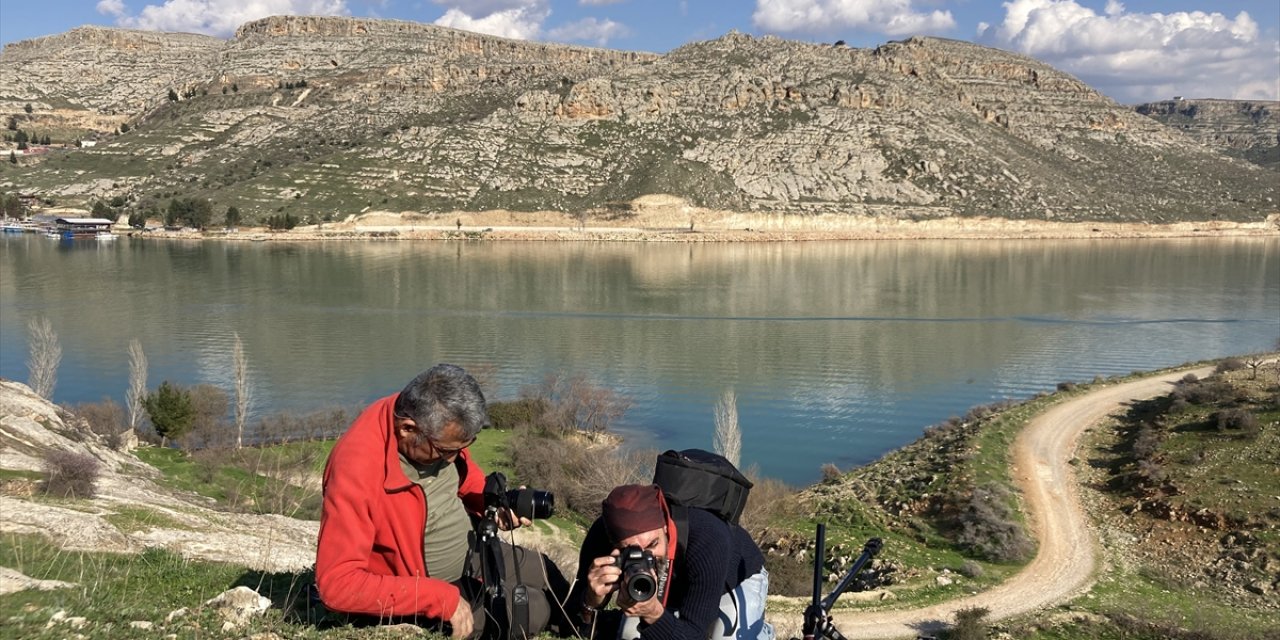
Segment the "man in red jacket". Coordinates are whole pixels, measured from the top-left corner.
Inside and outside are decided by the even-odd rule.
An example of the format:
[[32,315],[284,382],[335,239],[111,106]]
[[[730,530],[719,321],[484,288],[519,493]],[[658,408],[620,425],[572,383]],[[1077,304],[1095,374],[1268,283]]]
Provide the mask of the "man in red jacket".
[[399,393],[372,403],[338,441],[329,458],[323,475],[323,503],[316,563],[316,582],[321,599],[329,610],[372,616],[388,621],[407,617],[427,623],[449,623],[454,637],[469,637],[475,625],[472,606],[460,591],[469,551],[470,515],[480,515],[484,509],[484,475],[466,450],[489,420],[484,397],[475,380],[458,366],[440,364],[420,374]]

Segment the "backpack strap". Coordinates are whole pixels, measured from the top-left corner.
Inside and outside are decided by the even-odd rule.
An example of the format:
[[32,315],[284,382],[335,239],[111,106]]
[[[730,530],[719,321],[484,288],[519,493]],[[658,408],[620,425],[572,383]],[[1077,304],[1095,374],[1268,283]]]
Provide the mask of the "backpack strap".
[[[685,555],[687,547],[689,535],[689,509],[684,505],[672,502],[668,502],[668,507],[672,520],[675,524],[677,530],[676,553],[676,560],[671,569],[673,575],[675,571],[675,564],[685,564]],[[669,576],[668,581],[675,579]]]

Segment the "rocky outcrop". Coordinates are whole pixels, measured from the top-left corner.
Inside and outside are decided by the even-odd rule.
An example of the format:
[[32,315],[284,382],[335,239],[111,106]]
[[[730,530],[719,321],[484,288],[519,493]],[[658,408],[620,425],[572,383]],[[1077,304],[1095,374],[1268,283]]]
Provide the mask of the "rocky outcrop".
[[[66,550],[138,552],[150,547],[163,547],[186,557],[236,563],[252,568],[275,571],[299,571],[313,564],[318,523],[277,516],[218,512],[197,499],[167,491],[156,484],[157,471],[134,456],[108,449],[97,436],[76,425],[77,420],[33,393],[25,384],[0,380],[0,470],[42,471],[44,453],[50,450],[64,450],[95,457],[103,463],[95,498],[68,503],[32,500],[28,492],[13,492],[8,486],[0,487],[0,532],[43,535]],[[119,526],[140,512],[154,514],[143,526]]]
[[1175,99],[1138,105],[1135,109],[1137,113],[1148,116],[1165,125],[1183,132],[1202,143],[1226,154],[1244,159],[1269,168],[1280,170],[1280,101],[1195,100]]
[[[866,50],[731,34],[657,55],[502,39],[416,23],[349,18],[273,17],[245,24],[228,42],[167,40],[150,83],[138,91],[91,89],[67,51],[109,46],[77,32],[8,47],[0,60],[0,95],[33,95],[33,114],[8,106],[20,129],[67,103],[127,111],[130,131],[82,153],[83,172],[67,174],[40,157],[24,160],[9,185],[48,185],[48,196],[78,199],[122,195],[141,206],[162,206],[177,192],[236,206],[250,218],[282,213],[336,220],[369,207],[399,211],[511,210],[612,211],[643,195],[671,194],[712,209],[905,217],[990,216],[1033,219],[1173,222],[1215,218],[1258,221],[1277,211],[1274,176],[1109,100],[1077,79],[1024,56],[948,39],[914,38]],[[7,88],[19,70],[38,79],[23,94]],[[78,80],[63,84],[40,81],[59,73]],[[165,75],[185,55],[188,73]]]

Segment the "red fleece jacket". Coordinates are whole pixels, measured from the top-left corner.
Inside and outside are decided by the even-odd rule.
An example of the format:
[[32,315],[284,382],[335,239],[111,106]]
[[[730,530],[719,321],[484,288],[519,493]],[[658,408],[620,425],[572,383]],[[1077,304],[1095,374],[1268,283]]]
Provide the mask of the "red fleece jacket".
[[[330,610],[383,617],[418,615],[447,621],[456,609],[460,594],[453,584],[427,577],[423,550],[426,504],[422,488],[410,481],[401,469],[394,429],[393,407],[397,394],[376,401],[365,410],[338,441],[330,455],[323,475],[323,504],[317,549],[316,582],[322,600]],[[468,510],[477,514],[483,510],[484,475],[465,449],[461,455],[459,494]]]

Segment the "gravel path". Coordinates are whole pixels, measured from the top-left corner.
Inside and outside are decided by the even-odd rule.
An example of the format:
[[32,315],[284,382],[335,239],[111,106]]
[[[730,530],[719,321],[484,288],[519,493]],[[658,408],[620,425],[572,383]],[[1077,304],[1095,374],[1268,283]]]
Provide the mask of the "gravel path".
[[1033,419],[1014,444],[1014,476],[1021,490],[1032,531],[1038,543],[1038,554],[1026,568],[1003,584],[982,593],[925,608],[875,612],[837,612],[834,616],[835,626],[847,638],[899,638],[933,633],[954,620],[954,612],[969,607],[986,607],[990,612],[990,619],[1000,619],[1060,604],[1084,592],[1092,584],[1097,559],[1096,538],[1078,499],[1075,475],[1069,461],[1073,458],[1079,436],[1091,426],[1121,409],[1125,404],[1162,395],[1170,391],[1172,384],[1190,372],[1202,377],[1212,374],[1212,367],[1170,373],[1103,388],[1058,405]]

